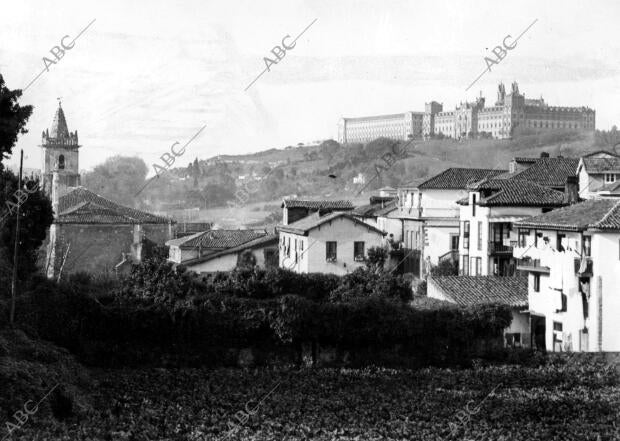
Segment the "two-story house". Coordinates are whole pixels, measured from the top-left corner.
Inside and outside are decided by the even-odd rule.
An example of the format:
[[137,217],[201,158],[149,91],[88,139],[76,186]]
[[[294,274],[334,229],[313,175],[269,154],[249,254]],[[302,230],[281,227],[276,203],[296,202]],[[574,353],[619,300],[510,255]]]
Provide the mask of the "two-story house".
[[539,348],[556,351],[620,351],[620,222],[620,199],[605,198],[589,200],[517,222],[518,246],[513,251],[518,270],[526,271],[528,275],[528,300],[531,317],[532,342]]
[[513,256],[513,246],[517,240],[516,232],[513,227],[513,223],[528,217],[534,216],[570,204],[571,198],[576,198],[577,183],[575,177],[567,181],[568,190],[564,193],[532,182],[514,179],[494,179],[475,185],[469,192],[468,197],[459,201],[460,207],[459,271],[461,275],[485,276],[489,275],[508,276],[514,275],[515,268]]
[[279,261],[280,267],[300,273],[312,273],[317,272],[344,275],[364,265],[369,247],[383,247],[383,239],[385,232],[345,212],[339,211],[324,214],[320,211],[287,225],[279,226]]
[[429,265],[436,265],[443,259],[456,259],[459,247],[459,206],[456,202],[463,197],[463,193],[471,183],[496,176],[506,172],[505,170],[474,169],[464,168],[449,168],[441,173],[417,185],[398,188],[399,203],[397,216],[402,220],[404,253],[408,258],[405,262],[405,272],[410,272],[417,276],[422,276],[424,272],[422,268],[425,262]]
[[585,199],[607,197],[616,197],[620,196],[620,157],[614,153],[603,151],[597,151],[582,157],[579,162],[577,172],[579,179],[579,191],[581,198]]

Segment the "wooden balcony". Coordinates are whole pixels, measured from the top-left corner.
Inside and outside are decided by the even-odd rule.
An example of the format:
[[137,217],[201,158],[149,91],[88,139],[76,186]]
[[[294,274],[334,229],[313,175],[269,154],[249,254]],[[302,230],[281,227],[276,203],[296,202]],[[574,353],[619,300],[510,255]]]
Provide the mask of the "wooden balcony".
[[517,271],[526,271],[540,273],[549,274],[550,270],[549,268],[541,265],[539,259],[533,259],[528,258],[524,259],[517,259]]
[[513,250],[512,241],[510,246],[507,246],[500,242],[496,242],[490,241],[488,249],[489,255],[507,255],[512,256],[513,252]]

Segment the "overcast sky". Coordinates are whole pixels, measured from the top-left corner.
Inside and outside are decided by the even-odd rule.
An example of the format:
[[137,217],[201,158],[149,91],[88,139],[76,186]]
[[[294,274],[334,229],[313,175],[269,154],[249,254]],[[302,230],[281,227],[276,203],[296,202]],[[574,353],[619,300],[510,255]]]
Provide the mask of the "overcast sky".
[[[169,0],[43,1],[4,1],[0,18],[0,69],[10,89],[23,88],[44,68],[43,58],[66,34],[73,38],[92,21],[96,20],[57,64],[52,65],[25,91],[21,102],[36,107],[28,124],[30,133],[20,138],[17,148],[24,148],[27,167],[40,167],[40,133],[50,126],[57,104],[57,97],[61,97],[70,130],[78,130],[81,145],[80,168],[89,169],[116,154],[140,156],[150,165],[175,142],[186,142],[205,124],[206,128],[179,160],[184,166],[192,159],[256,151],[337,136],[337,122],[340,117],[423,110],[425,101],[437,100],[449,109],[482,93],[490,103],[495,102],[497,83],[518,81],[522,93],[531,98],[542,96],[550,105],[589,106],[596,110],[597,128],[607,129],[620,121],[620,43],[618,37],[619,1],[410,1],[241,1]],[[514,38],[538,19],[510,53],[467,92],[466,87],[485,69],[484,57],[509,34]],[[245,88],[265,67],[263,59],[287,34],[295,38],[312,20],[317,19],[282,60],[245,92]]]

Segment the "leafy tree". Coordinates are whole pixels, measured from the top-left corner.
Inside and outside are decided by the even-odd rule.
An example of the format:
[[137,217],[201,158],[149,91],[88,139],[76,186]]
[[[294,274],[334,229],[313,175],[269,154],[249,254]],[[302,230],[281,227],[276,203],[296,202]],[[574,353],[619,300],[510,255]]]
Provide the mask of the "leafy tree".
[[342,147],[339,143],[334,140],[329,139],[321,143],[318,149],[326,160],[330,162],[333,157],[338,151]]
[[447,276],[458,275],[459,269],[457,261],[447,259],[442,261],[436,266],[431,269],[431,274],[434,276]]
[[[20,206],[20,240],[18,265],[20,278],[26,275],[36,271],[37,251],[42,244],[46,236],[46,232],[53,220],[53,213],[50,201],[39,188],[37,181],[26,181],[22,190],[29,189],[28,197]],[[18,177],[9,171],[3,171],[0,175],[0,215],[6,215],[6,221],[0,227],[0,249],[4,249],[8,256],[12,255],[15,239],[15,233],[16,213],[7,212],[7,202],[11,204],[19,202],[14,196],[18,188]]]
[[239,256],[237,264],[237,268],[241,270],[251,270],[256,266],[257,262],[256,258],[252,252],[252,250],[244,250]]
[[372,247],[368,249],[366,263],[367,268],[374,271],[382,271],[388,255],[386,249],[381,247]]
[[[22,94],[21,90],[11,90],[6,87],[3,77],[0,73],[0,266],[4,269],[0,273],[0,282],[3,287],[7,286],[3,277],[7,275],[15,242],[16,204],[20,203],[20,237],[18,259],[18,276],[23,279],[25,275],[36,271],[37,250],[41,245],[46,235],[46,231],[52,222],[53,216],[50,202],[38,187],[38,182],[28,181],[22,182],[23,188],[18,188],[18,177],[9,171],[5,171],[1,161],[10,155],[19,135],[27,132],[25,125],[32,112],[32,106],[20,106],[18,100]],[[18,190],[24,191],[29,196],[25,200],[17,198],[16,194]]]
[[124,205],[135,206],[136,202],[135,197],[135,192],[143,186],[148,172],[147,166],[142,159],[135,157],[125,157],[117,155],[106,160],[103,164],[96,166],[92,172],[84,173],[82,181],[85,186],[102,196]]
[[19,135],[27,133],[26,124],[34,108],[30,105],[20,106],[18,100],[22,94],[21,89],[10,90],[5,84],[2,74],[0,74],[0,171],[4,170],[2,161],[10,155]]

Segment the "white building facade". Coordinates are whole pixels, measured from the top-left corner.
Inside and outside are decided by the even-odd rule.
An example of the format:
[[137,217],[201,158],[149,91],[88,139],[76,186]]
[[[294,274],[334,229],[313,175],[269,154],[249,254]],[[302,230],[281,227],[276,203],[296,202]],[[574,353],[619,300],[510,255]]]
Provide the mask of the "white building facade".
[[620,351],[620,221],[620,199],[590,200],[523,221],[518,223],[518,246],[514,250],[518,270],[528,273],[528,296],[530,312],[532,317],[532,332],[538,346],[553,351]]
[[321,216],[317,212],[292,224],[279,226],[279,266],[300,273],[312,273],[317,272],[344,275],[364,266],[368,248],[383,246],[383,239],[386,233],[343,212],[335,212]]

